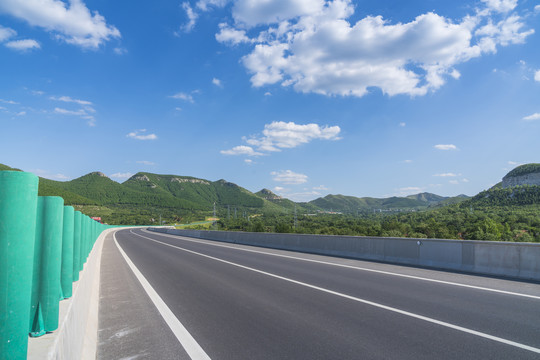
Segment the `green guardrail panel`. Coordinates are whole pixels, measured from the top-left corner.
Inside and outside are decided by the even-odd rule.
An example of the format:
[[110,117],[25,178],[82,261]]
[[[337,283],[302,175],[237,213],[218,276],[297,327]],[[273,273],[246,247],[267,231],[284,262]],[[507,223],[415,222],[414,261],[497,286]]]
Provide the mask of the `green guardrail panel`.
[[63,198],[56,196],[44,196],[38,198],[35,245],[34,250],[34,263],[32,287],[32,297],[30,311],[30,336],[39,336],[58,328],[60,285],[64,204]]
[[32,287],[32,275],[34,255],[34,241],[35,235],[38,186],[38,177],[30,173],[11,171],[0,171],[0,359],[7,359],[18,360],[27,358],[29,312]]
[[62,247],[61,270],[61,293],[62,291],[61,299],[66,298],[70,298],[72,295],[73,269],[74,226],[74,208],[71,206],[64,206],[63,232],[62,235]]
[[73,281],[79,281],[80,263],[80,252],[81,244],[82,224],[82,220],[83,214],[79,211],[74,211],[74,233],[73,256]]

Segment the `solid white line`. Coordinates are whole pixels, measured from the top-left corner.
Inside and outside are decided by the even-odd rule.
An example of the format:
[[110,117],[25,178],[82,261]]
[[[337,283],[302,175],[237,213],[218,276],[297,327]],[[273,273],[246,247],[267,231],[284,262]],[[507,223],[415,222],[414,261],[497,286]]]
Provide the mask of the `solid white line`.
[[309,262],[345,268],[394,276],[436,283],[473,289],[523,297],[540,300],[540,296],[531,295],[483,287],[441,280],[426,278],[422,277],[391,272],[380,270],[365,268],[349,265],[341,264],[318,260],[298,257],[249,249],[240,248],[233,246],[212,243],[208,241],[203,241],[192,239],[179,235],[173,235],[169,234],[152,232],[142,229],[145,232],[196,243],[219,247],[222,247],[236,250],[261,254]]
[[138,234],[131,232],[135,235],[163,245],[178,249],[189,253],[197,255],[234,266],[244,269],[306,287],[330,294],[334,295],[386,310],[442,326],[498,342],[540,354],[540,349],[488,334],[449,323],[413,313],[367,300],[345,294],[320,287],[267,272],[218,258],[166,243]]
[[115,243],[125,260],[139,281],[150,298],[165,321],[190,357],[197,360],[210,360],[210,358],[182,324],[161,298],[119,245],[114,232],[113,236]]

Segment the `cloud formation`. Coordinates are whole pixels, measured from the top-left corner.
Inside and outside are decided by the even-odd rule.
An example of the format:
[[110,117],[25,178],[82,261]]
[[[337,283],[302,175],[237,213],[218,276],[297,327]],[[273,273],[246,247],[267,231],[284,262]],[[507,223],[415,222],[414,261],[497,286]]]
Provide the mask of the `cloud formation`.
[[7,28],[0,25],[0,42],[2,42],[16,35],[17,33],[16,31],[10,28]]
[[86,109],[70,110],[58,107],[54,108],[54,113],[62,115],[73,116],[77,116],[82,118],[83,119],[87,120],[87,124],[92,127],[96,125],[94,116],[88,113],[94,113],[95,111],[93,108],[89,107]]
[[252,147],[241,145],[240,146],[236,146],[231,149],[227,150],[224,150],[220,151],[221,154],[226,155],[237,155],[256,156],[260,156],[265,154],[258,152],[256,152]]
[[144,129],[139,129],[141,130],[136,130],[127,134],[126,137],[138,140],[155,140],[158,138],[157,135],[153,134],[143,134],[148,130]]
[[5,44],[5,46],[11,49],[19,51],[28,51],[34,49],[40,49],[41,47],[39,43],[35,40],[31,39],[26,39],[22,40],[16,40],[10,41]]
[[434,146],[435,149],[447,151],[450,150],[457,150],[457,147],[455,145],[451,144],[439,144]]
[[308,180],[308,176],[303,174],[292,172],[294,171],[288,170],[281,170],[279,171],[275,171],[271,172],[274,181],[281,182],[285,184],[289,184],[294,185],[306,183]]
[[83,48],[96,49],[103,43],[112,39],[121,37],[119,30],[115,27],[107,24],[105,18],[96,11],[90,11],[86,6],[82,0],[70,0],[68,4],[60,0],[2,0],[0,3],[0,12],[2,12],[23,20],[33,26],[42,28],[51,33],[58,39],[65,41],[67,43],[79,46]]
[[182,92],[180,92],[176,94],[168,97],[172,98],[177,99],[185,101],[192,103],[194,103],[194,100],[192,95]]
[[538,82],[540,82],[540,70],[537,70],[534,75],[534,80]]
[[440,174],[435,174],[432,176],[441,177],[455,177],[460,176],[460,174],[450,173],[438,173]]
[[123,173],[120,172],[116,173],[109,175],[109,177],[119,179],[127,179],[133,176],[135,174],[129,173],[131,172],[127,172]]
[[523,117],[523,120],[528,121],[533,121],[540,120],[540,113],[535,113],[528,116]]
[[305,144],[317,139],[322,140],[340,140],[339,134],[341,130],[339,126],[322,126],[313,123],[304,125],[297,124],[293,122],[284,122],[280,121],[266,124],[261,135],[254,135],[248,138],[244,137],[243,139],[249,146],[237,146],[230,150],[221,151],[222,154],[233,155],[238,155],[259,156],[269,152],[278,152],[284,149],[294,148],[303,144]]
[[93,105],[92,102],[84,100],[76,99],[74,99],[68,96],[63,96],[57,97],[51,96],[50,99],[53,100],[71,103],[75,103],[81,105]]
[[456,66],[487,53],[495,53],[498,47],[523,43],[527,37],[534,33],[533,29],[525,29],[523,18],[514,12],[518,0],[483,0],[483,7],[457,21],[431,12],[419,15],[407,23],[394,23],[379,16],[367,16],[355,22],[349,20],[356,12],[351,0],[269,0],[265,1],[235,0],[232,8],[233,24],[220,24],[220,29],[216,36],[217,41],[231,45],[245,43],[253,46],[251,52],[242,58],[242,63],[251,75],[251,82],[254,88],[276,84],[294,88],[297,92],[360,97],[365,95],[370,87],[376,87],[389,96],[401,94],[419,96],[438,89],[449,79],[459,79],[460,74]]

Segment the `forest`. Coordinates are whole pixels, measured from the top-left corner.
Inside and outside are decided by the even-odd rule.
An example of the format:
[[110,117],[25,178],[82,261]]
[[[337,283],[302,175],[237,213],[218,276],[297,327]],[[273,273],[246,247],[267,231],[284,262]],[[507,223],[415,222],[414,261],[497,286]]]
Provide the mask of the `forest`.
[[294,215],[288,214],[267,214],[248,219],[244,218],[236,219],[224,218],[216,222],[215,226],[216,230],[315,234],[390,237],[430,238],[449,239],[503,241],[530,242],[540,242],[540,205],[518,206],[483,206],[476,209],[465,204],[456,204],[440,208],[424,211],[394,214],[367,212],[356,214],[319,214],[315,215],[297,214],[295,219]]

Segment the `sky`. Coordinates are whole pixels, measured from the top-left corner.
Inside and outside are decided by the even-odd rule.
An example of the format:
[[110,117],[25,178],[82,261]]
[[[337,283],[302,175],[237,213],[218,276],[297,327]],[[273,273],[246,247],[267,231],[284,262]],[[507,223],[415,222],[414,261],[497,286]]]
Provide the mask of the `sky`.
[[507,172],[520,164],[540,161],[540,0],[413,1],[385,0],[198,0],[190,1],[24,0],[0,0],[0,162],[54,180],[67,181],[98,170],[121,183],[137,172],[191,176],[215,181],[223,178],[255,192],[265,188],[294,201],[308,201],[329,194],[378,197],[401,196],[429,192],[445,196],[474,195],[500,181]]

